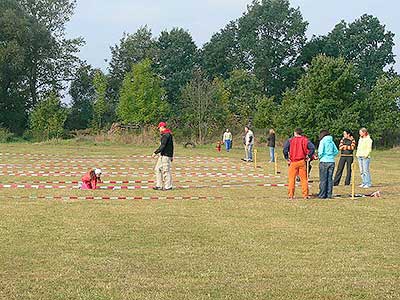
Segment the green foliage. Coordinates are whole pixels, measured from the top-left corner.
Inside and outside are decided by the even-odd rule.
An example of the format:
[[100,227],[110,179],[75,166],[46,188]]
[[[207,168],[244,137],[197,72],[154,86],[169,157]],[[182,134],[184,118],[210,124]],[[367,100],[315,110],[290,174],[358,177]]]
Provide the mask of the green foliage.
[[107,77],[99,70],[95,72],[93,83],[95,94],[95,99],[93,103],[93,115],[92,128],[96,130],[101,130],[105,124],[105,117],[107,110],[106,96],[107,88]]
[[72,100],[66,125],[68,129],[72,130],[83,129],[90,127],[93,119],[93,105],[96,95],[96,91],[94,85],[95,70],[94,70],[89,66],[87,65],[80,68],[77,72],[74,79],[71,83],[69,91]]
[[301,59],[301,63],[306,64],[311,62],[311,59],[319,54],[336,57],[344,57],[347,61],[352,63],[356,69],[361,81],[362,87],[368,91],[373,87],[379,77],[384,73],[384,69],[394,63],[394,56],[393,52],[394,42],[394,34],[386,29],[377,18],[370,15],[364,15],[350,24],[343,21],[336,25],[334,29],[326,36],[318,37],[313,38],[302,51]]
[[301,78],[295,91],[286,93],[281,106],[277,120],[278,128],[285,134],[289,134],[297,127],[302,127],[306,134],[311,138],[316,138],[321,129],[328,129],[335,135],[340,135],[344,128],[358,128],[360,120],[360,112],[357,99],[357,86],[359,82],[357,74],[353,65],[348,63],[342,58],[334,58],[323,56],[318,56],[312,62],[310,68],[305,75]]
[[156,76],[151,67],[152,63],[150,60],[145,60],[133,66],[132,71],[125,76],[121,90],[120,99],[117,110],[118,118],[125,123],[131,123],[144,125],[155,124],[168,115],[169,110],[169,106],[165,98],[165,91],[161,86],[161,80]]
[[75,5],[75,1],[63,0],[1,0],[0,5],[0,123],[14,132],[21,134],[27,126],[28,114],[42,98],[46,97],[52,91],[60,91],[75,72],[80,60],[75,56],[83,42],[81,39],[65,39],[65,25],[71,16]]
[[132,65],[137,64],[146,59],[154,60],[157,53],[156,41],[152,37],[151,30],[146,26],[139,28],[134,34],[124,34],[118,45],[111,47],[111,52],[112,56],[109,68],[110,69],[109,88],[109,97],[112,104],[116,106],[118,102],[121,87],[126,74],[131,71]]
[[7,143],[12,141],[14,137],[14,135],[9,129],[0,127],[0,143]]
[[272,97],[268,98],[264,96],[256,102],[258,102],[257,104],[256,111],[254,119],[254,126],[257,128],[274,128],[278,111],[278,106],[275,102],[274,104],[274,100]]
[[197,59],[197,47],[193,40],[193,39],[189,32],[179,28],[175,28],[170,31],[162,31],[157,43],[158,53],[156,66],[157,66],[156,72],[163,78],[163,86],[166,90],[168,102],[169,102],[173,111],[178,115],[181,109],[180,96],[182,88],[190,81]]
[[255,75],[244,70],[234,70],[231,74],[229,78],[225,82],[226,89],[228,90],[230,95],[229,104],[228,103],[230,112],[234,115],[237,121],[242,125],[247,125],[254,114],[256,112],[257,102],[262,96],[262,85]]
[[390,78],[386,76],[382,76],[377,82],[367,100],[368,110],[365,110],[365,114],[367,118],[364,118],[363,124],[367,124],[370,131],[376,139],[381,139],[393,133],[398,133],[400,129],[400,78],[396,76],[397,77]]
[[236,69],[242,69],[244,68],[242,56],[238,42],[237,29],[237,21],[232,21],[224,28],[219,32],[213,35],[208,43],[205,44],[201,52],[201,64],[209,78],[213,78],[218,77],[226,79],[230,76],[231,72]]
[[294,83],[300,74],[300,70],[295,65],[299,53],[306,41],[305,35],[307,24],[303,19],[300,10],[290,7],[289,0],[253,0],[252,4],[248,6],[248,12],[241,17],[238,21],[238,40],[242,54],[245,59],[244,63],[249,71],[252,70],[257,77],[262,83],[267,96],[275,96],[276,100],[280,99],[283,92],[288,88],[293,87]]
[[229,111],[227,105],[229,97],[229,92],[225,89],[221,80],[216,79],[212,82],[208,81],[200,70],[196,70],[194,73],[193,78],[184,89],[182,94],[183,104],[184,106],[183,111],[186,127],[192,129],[195,134],[197,141],[201,144],[203,144],[208,136],[226,125],[226,122],[229,117]]
[[62,107],[60,99],[52,92],[48,98],[42,101],[37,105],[33,111],[30,116],[30,128],[33,132],[34,136],[40,140],[44,140],[54,138],[59,138],[62,136],[64,129],[64,124],[67,118],[67,113],[66,108]]

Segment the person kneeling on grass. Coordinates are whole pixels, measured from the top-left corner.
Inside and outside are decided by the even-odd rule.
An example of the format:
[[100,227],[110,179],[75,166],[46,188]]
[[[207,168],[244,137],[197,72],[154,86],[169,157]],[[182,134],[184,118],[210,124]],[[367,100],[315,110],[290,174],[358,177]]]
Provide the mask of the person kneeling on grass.
[[101,176],[102,172],[101,170],[96,168],[97,169],[92,169],[82,177],[82,184],[80,188],[83,190],[93,190],[97,189],[97,184],[100,183],[101,183]]
[[319,167],[320,183],[320,189],[318,197],[321,199],[333,198],[333,176],[335,165],[335,158],[339,152],[328,130],[321,130],[319,138],[320,142],[318,150],[318,154],[320,161]]

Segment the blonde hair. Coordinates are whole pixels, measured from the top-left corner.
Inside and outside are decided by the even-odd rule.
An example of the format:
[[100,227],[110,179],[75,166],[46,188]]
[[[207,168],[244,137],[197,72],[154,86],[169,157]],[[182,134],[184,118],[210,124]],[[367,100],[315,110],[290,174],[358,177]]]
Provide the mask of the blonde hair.
[[369,135],[368,130],[364,127],[359,130],[362,132],[367,136]]
[[270,134],[275,134],[274,128],[273,130],[272,127],[269,131]]

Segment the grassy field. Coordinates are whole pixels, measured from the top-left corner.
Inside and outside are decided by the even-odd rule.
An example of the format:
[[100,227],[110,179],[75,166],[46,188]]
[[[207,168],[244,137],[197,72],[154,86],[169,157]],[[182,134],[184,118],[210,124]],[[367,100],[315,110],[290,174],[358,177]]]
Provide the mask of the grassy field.
[[[273,166],[267,163],[267,149],[258,149],[258,168],[240,161],[243,151],[239,147],[231,153],[217,153],[211,145],[209,148],[185,149],[178,147],[174,164],[175,190],[167,192],[157,192],[149,189],[81,191],[73,188],[76,184],[64,183],[65,188],[0,188],[0,299],[333,299],[400,299],[400,161],[400,149],[374,153],[371,165],[374,186],[369,192],[380,190],[383,198],[341,198],[330,200],[287,200],[287,187],[262,187],[254,184],[279,184],[287,182],[285,163],[279,162],[280,177],[268,176],[274,172]],[[70,142],[60,145],[26,144],[0,145],[0,184],[41,184],[56,185],[61,181],[77,181],[89,167],[101,167],[104,172],[103,180],[138,180],[136,184],[102,184],[118,186],[125,185],[144,187],[152,187],[154,161],[142,155],[151,155],[153,148],[129,146],[74,144]],[[132,196],[167,196],[172,199],[134,200],[92,200],[34,199],[39,196],[89,196],[101,197]],[[314,162],[311,192],[318,193],[318,164]],[[351,188],[341,186],[334,189],[336,194],[348,195]],[[172,197],[217,197],[216,199],[184,200]],[[356,184],[360,183],[360,176],[356,173]],[[300,188],[295,192],[300,196]]]

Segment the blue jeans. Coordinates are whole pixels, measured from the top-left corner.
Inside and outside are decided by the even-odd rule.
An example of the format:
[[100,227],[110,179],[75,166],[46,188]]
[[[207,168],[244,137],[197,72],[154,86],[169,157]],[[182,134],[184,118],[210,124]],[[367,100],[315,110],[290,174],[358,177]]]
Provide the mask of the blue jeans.
[[230,140],[225,140],[225,147],[227,152],[229,152],[231,148],[231,145],[232,141]]
[[369,166],[370,166],[370,158],[360,157],[358,157],[359,165],[362,181],[362,183],[364,186],[371,187],[372,183],[371,182],[371,178]]
[[249,144],[247,147],[247,156],[248,160],[253,160],[253,144]]
[[275,162],[275,147],[269,147],[270,153],[270,160],[271,162]]
[[328,198],[332,198],[333,188],[333,175],[335,166],[335,162],[320,162],[319,167],[320,185],[320,189],[318,197],[323,199]]

